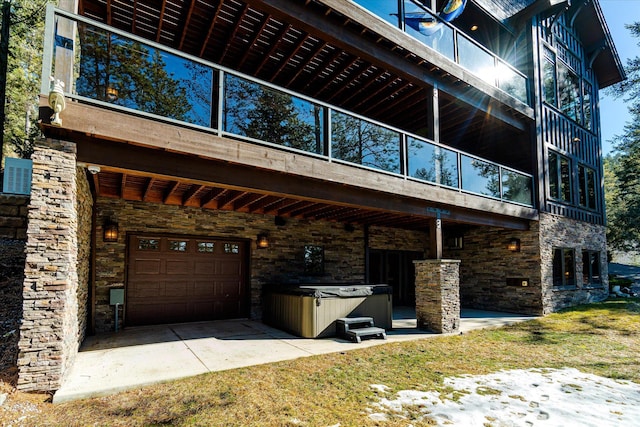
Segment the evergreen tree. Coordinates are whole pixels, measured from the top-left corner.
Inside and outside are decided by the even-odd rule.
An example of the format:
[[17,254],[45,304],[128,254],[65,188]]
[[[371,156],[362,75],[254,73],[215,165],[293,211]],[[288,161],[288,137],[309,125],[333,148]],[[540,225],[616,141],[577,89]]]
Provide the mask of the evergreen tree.
[[[625,68],[628,79],[614,86],[611,92],[618,97],[623,97],[625,101],[629,103],[629,108],[632,118],[625,127],[623,135],[617,137],[618,141],[614,146],[615,153],[605,159],[605,182],[607,209],[608,231],[607,235],[610,246],[615,249],[626,250],[640,248],[640,57],[629,59]],[[627,26],[634,37],[640,37],[640,21]]]

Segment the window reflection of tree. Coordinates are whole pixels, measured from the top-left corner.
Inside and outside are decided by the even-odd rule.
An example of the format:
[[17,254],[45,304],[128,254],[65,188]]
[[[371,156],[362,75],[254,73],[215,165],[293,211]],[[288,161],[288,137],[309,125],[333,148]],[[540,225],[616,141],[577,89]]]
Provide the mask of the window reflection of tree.
[[442,185],[454,187],[458,187],[458,177],[457,156],[455,152],[422,141],[414,138],[408,138],[409,164],[411,175],[416,178]]
[[158,50],[96,28],[92,26],[79,24],[78,28],[81,41],[81,50],[79,73],[76,83],[76,90],[79,95],[178,120],[189,121],[192,106],[189,101],[188,90],[180,77],[169,71],[165,60],[166,56]]
[[390,130],[358,118],[346,114],[333,111],[331,116],[332,134],[332,156],[335,158],[370,167],[400,174],[400,134]]
[[502,197],[506,200],[530,205],[532,202],[532,193],[531,178],[512,171],[503,170],[502,175],[502,189],[503,193]]
[[225,131],[268,142],[319,154],[323,154],[324,150],[322,126],[324,112],[323,108],[312,103],[282,92],[270,89],[260,85],[228,74],[225,83]]

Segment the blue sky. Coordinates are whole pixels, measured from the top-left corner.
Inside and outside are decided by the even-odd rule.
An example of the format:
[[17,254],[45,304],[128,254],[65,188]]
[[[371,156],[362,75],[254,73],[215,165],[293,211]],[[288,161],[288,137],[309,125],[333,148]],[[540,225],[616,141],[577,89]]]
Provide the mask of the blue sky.
[[[624,25],[640,21],[640,0],[600,0],[600,4],[620,58],[625,66],[628,58],[639,56],[640,52],[638,45],[640,39],[632,37],[630,32]],[[616,135],[621,135],[626,122],[631,119],[624,101],[620,99],[616,100],[601,91],[600,96],[600,104],[602,135],[603,154],[611,153],[613,141]]]

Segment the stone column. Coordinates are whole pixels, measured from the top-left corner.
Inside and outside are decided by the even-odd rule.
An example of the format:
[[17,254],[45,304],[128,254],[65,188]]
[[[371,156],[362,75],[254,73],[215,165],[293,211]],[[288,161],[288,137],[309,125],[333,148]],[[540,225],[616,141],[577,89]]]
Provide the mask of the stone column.
[[448,333],[458,331],[460,323],[460,307],[459,272],[460,260],[444,260],[431,259],[427,260],[414,261],[416,274],[415,281],[417,328],[425,329],[440,333]]
[[18,388],[27,391],[51,391],[59,389],[65,373],[72,364],[78,349],[77,292],[78,280],[77,269],[76,148],[74,143],[52,140],[37,142],[32,156],[33,164],[32,187],[28,218],[25,275],[23,289],[23,321],[20,331],[18,366]]

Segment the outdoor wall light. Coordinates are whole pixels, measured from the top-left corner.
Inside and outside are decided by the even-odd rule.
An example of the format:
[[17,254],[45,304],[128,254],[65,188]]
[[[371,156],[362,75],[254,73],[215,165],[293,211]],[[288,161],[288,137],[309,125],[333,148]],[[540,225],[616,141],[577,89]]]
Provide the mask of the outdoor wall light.
[[64,94],[64,83],[60,80],[50,77],[50,79],[53,83],[53,88],[49,94],[49,105],[54,113],[51,117],[51,125],[58,126],[62,126],[62,121],[59,115],[66,107],[66,104]]
[[256,244],[257,244],[257,248],[262,249],[268,248],[270,243],[266,234],[258,234]]
[[106,88],[106,92],[107,100],[111,102],[115,102],[118,98],[119,93],[117,88],[111,85],[110,85]]
[[520,239],[516,238],[511,238],[509,242],[507,247],[509,251],[516,252],[520,252],[521,244]]
[[119,233],[118,224],[108,219],[103,226],[103,240],[106,242],[117,242]]

